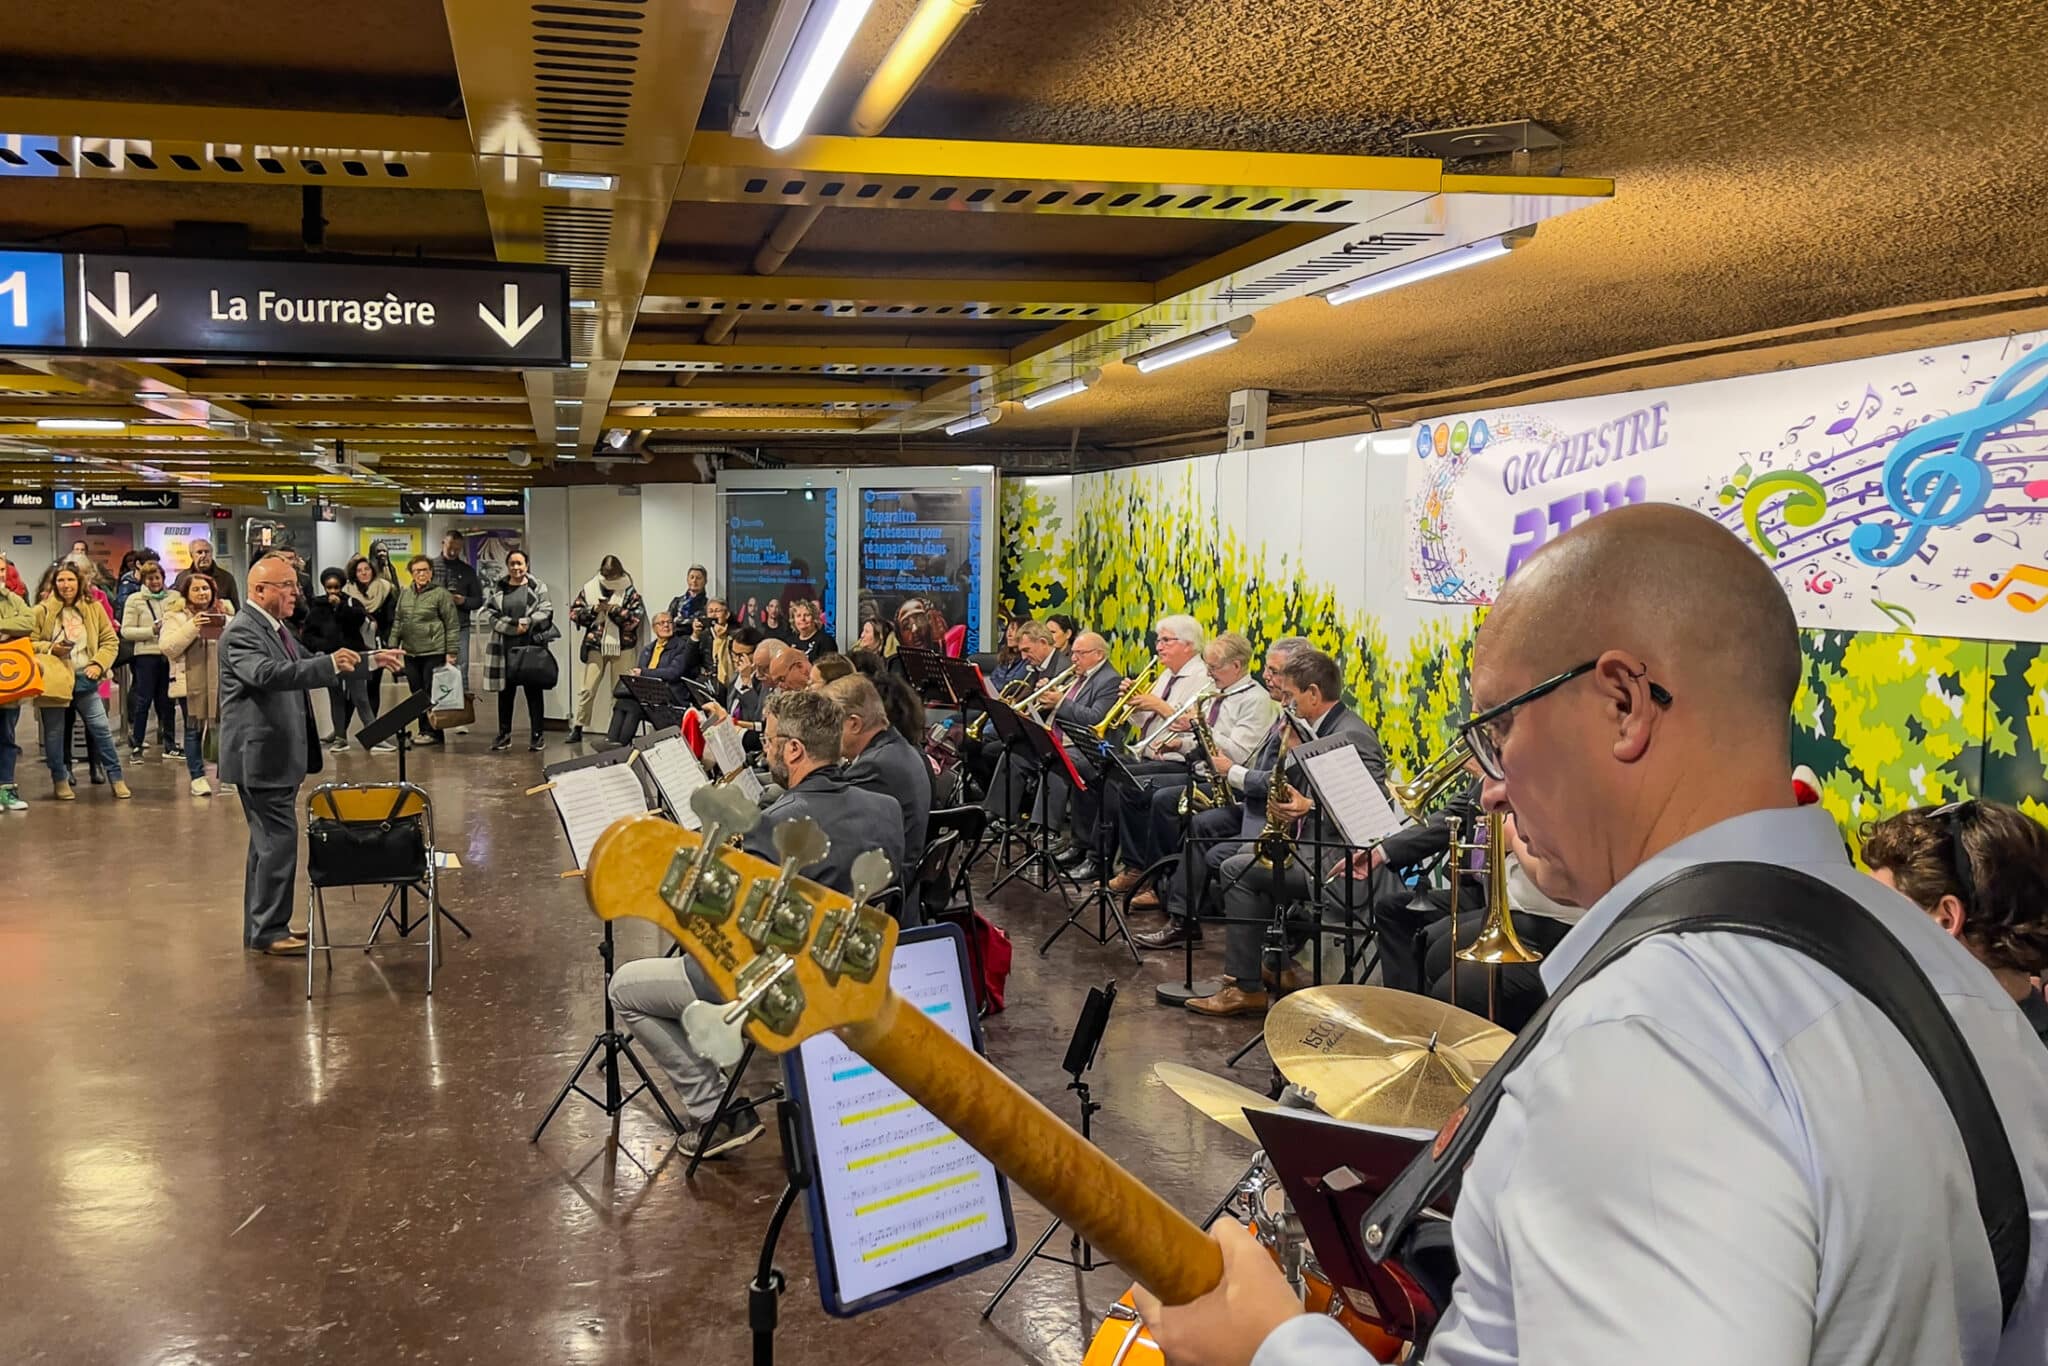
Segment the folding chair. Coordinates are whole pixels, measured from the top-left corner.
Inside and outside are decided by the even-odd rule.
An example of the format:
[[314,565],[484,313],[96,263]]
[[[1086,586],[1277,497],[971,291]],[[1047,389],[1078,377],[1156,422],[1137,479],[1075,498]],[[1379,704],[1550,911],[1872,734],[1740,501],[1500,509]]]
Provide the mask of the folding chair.
[[391,889],[384,906],[414,888],[422,889],[427,905],[427,993],[431,995],[440,955],[438,927],[433,811],[430,796],[418,785],[403,783],[325,784],[308,796],[308,881],[309,885],[307,998],[312,999],[314,953],[325,952],[330,976],[334,948],[375,948],[375,941],[335,945],[325,915],[325,891],[340,887],[385,886]]

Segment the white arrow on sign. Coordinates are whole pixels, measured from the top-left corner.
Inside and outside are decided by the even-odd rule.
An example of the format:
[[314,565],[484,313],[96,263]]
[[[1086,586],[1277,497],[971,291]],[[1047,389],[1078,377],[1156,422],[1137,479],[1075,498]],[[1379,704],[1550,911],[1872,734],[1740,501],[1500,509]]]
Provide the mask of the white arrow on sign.
[[137,308],[131,308],[131,281],[128,272],[116,271],[114,275],[114,291],[115,303],[112,309],[88,291],[87,301],[91,309],[120,335],[125,338],[156,311],[159,297],[153,293]]
[[483,303],[478,304],[479,317],[510,347],[517,347],[544,318],[544,305],[537,305],[531,314],[519,320],[518,285],[509,282],[503,289],[503,318],[493,315]]

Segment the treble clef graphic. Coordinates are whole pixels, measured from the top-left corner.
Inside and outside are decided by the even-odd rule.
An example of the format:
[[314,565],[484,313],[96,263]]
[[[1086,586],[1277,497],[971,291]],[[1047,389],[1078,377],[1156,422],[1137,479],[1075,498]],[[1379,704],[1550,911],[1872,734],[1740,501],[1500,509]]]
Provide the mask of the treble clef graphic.
[[1848,543],[1855,556],[1866,565],[1888,569],[1914,553],[1932,528],[1955,525],[1982,510],[1994,485],[1990,473],[1978,460],[1978,451],[1988,437],[2048,404],[2048,373],[2048,355],[2025,357],[1991,384],[1976,407],[1924,425],[1904,435],[1885,457],[1881,485],[1890,506],[1905,519],[1903,527],[1871,521],[1853,529]]

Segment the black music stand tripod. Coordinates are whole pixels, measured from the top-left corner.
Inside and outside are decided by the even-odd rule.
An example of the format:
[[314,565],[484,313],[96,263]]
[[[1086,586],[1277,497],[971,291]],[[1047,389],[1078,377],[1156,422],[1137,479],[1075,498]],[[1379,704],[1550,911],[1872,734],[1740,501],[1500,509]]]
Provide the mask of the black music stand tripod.
[[[529,1141],[536,1144],[572,1091],[597,1106],[615,1122],[623,1109],[643,1091],[651,1095],[674,1132],[681,1134],[685,1129],[632,1047],[632,1039],[618,1027],[609,990],[615,958],[612,920],[604,920],[599,950],[603,966],[604,990],[604,1028],[598,1032],[554,1099]],[[606,1080],[602,1098],[583,1088],[579,1079],[602,1050],[604,1059],[600,1066]],[[631,1064],[641,1081],[631,1092],[623,1092],[619,1068],[621,1055]]]
[[[1039,947],[1041,957],[1063,933],[1072,928],[1101,946],[1121,937],[1136,964],[1142,962],[1120,902],[1109,886],[1114,857],[1097,851],[1093,861],[1096,866],[1096,881],[1079,902],[1071,904],[1066,918]],[[1134,774],[1112,745],[1101,744],[1098,755],[1100,763],[1096,781],[1106,804],[1112,772],[1141,791],[1150,791],[1150,785]],[[1076,776],[1062,764],[1057,777],[1074,786],[1076,796],[1082,789]],[[1080,923],[1080,917],[1092,907],[1097,913],[1097,925],[1092,928]],[[1088,832],[1092,842],[1100,830]],[[1105,813],[1099,810],[1097,826]]]
[[[1018,755],[1028,753],[1039,771],[1038,791],[1034,799],[1034,809],[1041,808],[1050,782],[1058,781],[1073,785],[1075,780],[1065,753],[1056,746],[1048,729],[1021,717],[1005,704],[990,699],[989,714],[1008,752],[1004,766],[1005,800],[1011,813],[1016,810],[1010,787]],[[1040,821],[1037,841],[1025,858],[1013,864],[990,886],[991,895],[1018,877],[1042,891],[1059,890],[1063,902],[1072,905],[1065,888],[1073,881],[1053,858],[1049,825]],[[1026,876],[1033,869],[1038,870],[1038,877]],[[1007,834],[1003,854],[1008,856]]]
[[[356,738],[366,752],[389,739],[397,745],[397,782],[408,783],[407,760],[413,740],[413,726],[430,711],[431,697],[429,691],[415,691],[361,729]],[[388,920],[402,940],[426,923],[427,915],[413,916],[410,909],[410,893],[416,888],[425,899],[425,889],[417,884],[398,884],[387,896],[364,945],[365,954],[374,948],[382,927]],[[432,908],[465,938],[473,937],[465,925],[446,908],[436,895]]]
[[786,1276],[773,1264],[782,1230],[800,1192],[812,1185],[812,1174],[805,1161],[802,1140],[798,1130],[799,1109],[796,1102],[785,1098],[778,1103],[777,1120],[788,1179],[765,1233],[755,1277],[748,1287],[748,1316],[753,1347],[752,1366],[774,1366],[774,1338],[779,1319],[779,1299],[786,1287]]
[[[1066,1088],[1076,1092],[1080,1103],[1080,1132],[1084,1141],[1091,1141],[1091,1117],[1104,1106],[1092,1100],[1089,1084],[1083,1079],[1095,1060],[1118,989],[1115,979],[1104,988],[1091,988],[1076,1023],[1062,1068],[1072,1077]],[[1085,1272],[1106,1268],[1114,1264],[1109,1261],[1095,1259],[1092,1247],[1076,1232],[1070,1236],[1070,1257],[1047,1253],[1043,1250],[1063,1222],[1056,1218],[1051,1222],[984,1307],[980,1317],[988,1319],[1005,1296],[1034,1260],[1044,1259]]]

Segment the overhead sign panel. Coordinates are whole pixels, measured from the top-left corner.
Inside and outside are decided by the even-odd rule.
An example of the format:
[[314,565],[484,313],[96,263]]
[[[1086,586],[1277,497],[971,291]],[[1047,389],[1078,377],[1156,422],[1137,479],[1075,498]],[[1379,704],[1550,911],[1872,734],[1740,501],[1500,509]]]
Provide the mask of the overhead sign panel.
[[58,491],[58,505],[61,509],[84,511],[111,510],[173,510],[181,507],[181,494],[167,489],[112,489],[98,490]]
[[440,514],[466,516],[523,515],[525,508],[524,498],[520,495],[489,495],[467,494],[438,495],[401,493],[399,510],[406,515],[435,515]]
[[53,506],[52,491],[47,489],[14,489],[0,491],[0,510],[50,510]]
[[142,255],[0,252],[0,351],[56,351],[161,358],[322,361],[543,368],[565,366],[569,361],[567,276],[560,268],[538,265],[251,258],[221,259]]

